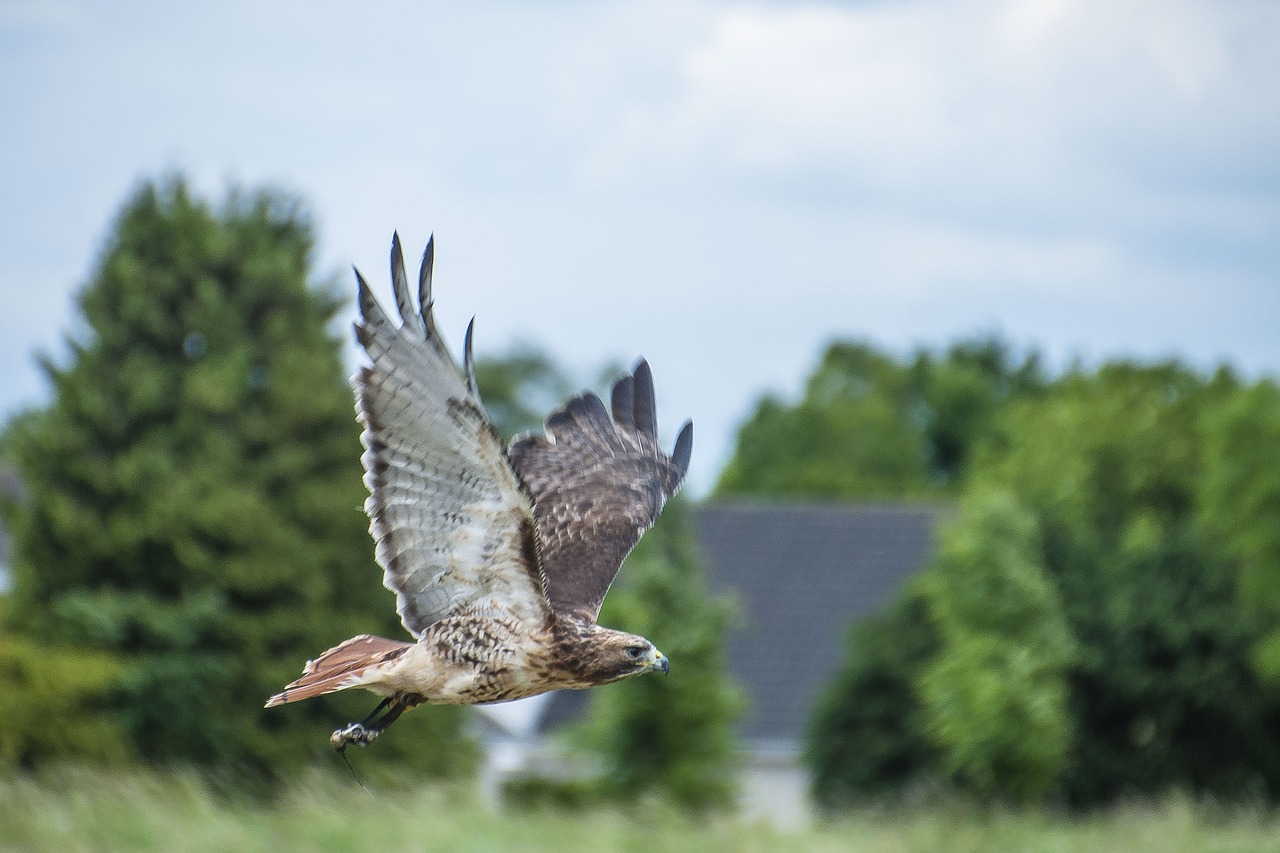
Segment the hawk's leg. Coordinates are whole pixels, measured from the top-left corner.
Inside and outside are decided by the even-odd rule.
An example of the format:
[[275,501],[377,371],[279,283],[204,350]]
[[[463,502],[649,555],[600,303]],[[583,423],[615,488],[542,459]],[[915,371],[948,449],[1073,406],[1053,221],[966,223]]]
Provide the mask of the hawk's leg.
[[333,732],[331,736],[331,745],[340,753],[350,744],[366,746],[373,742],[383,730],[392,724],[405,711],[420,703],[403,696],[395,696],[384,699],[363,721],[350,724]]
[[393,701],[393,697],[385,697],[368,716],[361,721],[361,724],[367,726],[372,724],[377,716],[385,710]]

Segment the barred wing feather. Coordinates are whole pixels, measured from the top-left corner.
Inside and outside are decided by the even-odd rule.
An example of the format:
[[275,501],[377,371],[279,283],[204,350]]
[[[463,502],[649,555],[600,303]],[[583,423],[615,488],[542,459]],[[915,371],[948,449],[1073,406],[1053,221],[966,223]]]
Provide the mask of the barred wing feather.
[[659,515],[666,501],[676,493],[688,468],[692,444],[692,422],[687,422],[679,434],[671,457],[658,446],[655,394],[649,365],[641,359],[634,372],[615,383],[611,398],[612,415],[595,394],[580,394],[546,420],[545,435],[524,435],[513,441],[508,453],[517,474],[532,494],[546,591],[553,609],[594,621],[623,560]]
[[363,427],[365,482],[371,493],[365,504],[385,585],[396,594],[398,611],[405,628],[416,637],[437,620],[457,611],[501,608],[522,619],[540,621],[548,615],[544,581],[538,565],[533,503],[513,473],[499,438],[485,414],[474,381],[470,327],[467,334],[464,376],[435,329],[431,297],[432,242],[428,242],[419,277],[419,308],[414,310],[398,236],[394,237],[390,270],[402,325],[394,326],[357,270],[360,316],[355,331],[371,362],[356,375],[358,415]]

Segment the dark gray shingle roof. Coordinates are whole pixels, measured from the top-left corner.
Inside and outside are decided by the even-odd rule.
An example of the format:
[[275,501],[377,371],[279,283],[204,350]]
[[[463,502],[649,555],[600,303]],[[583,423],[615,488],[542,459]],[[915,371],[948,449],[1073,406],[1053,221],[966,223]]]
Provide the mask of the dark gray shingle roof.
[[935,506],[831,505],[759,506],[737,504],[702,507],[694,518],[712,590],[736,593],[742,613],[728,641],[729,670],[745,689],[750,703],[740,731],[747,740],[789,740],[801,737],[817,694],[837,670],[845,648],[846,631],[853,621],[874,614],[889,604],[908,578],[920,570],[931,556],[935,523],[944,509]]
[[[946,508],[926,505],[782,505],[722,504],[699,507],[694,513],[697,537],[713,592],[729,592],[738,600],[740,615],[727,643],[730,674],[745,689],[749,705],[739,732],[747,741],[798,741],[803,736],[815,697],[836,671],[843,656],[847,629],[853,621],[873,614],[889,604],[908,578],[920,570],[932,555],[934,528]],[[545,731],[580,716],[588,696],[567,690],[555,696],[542,722]]]

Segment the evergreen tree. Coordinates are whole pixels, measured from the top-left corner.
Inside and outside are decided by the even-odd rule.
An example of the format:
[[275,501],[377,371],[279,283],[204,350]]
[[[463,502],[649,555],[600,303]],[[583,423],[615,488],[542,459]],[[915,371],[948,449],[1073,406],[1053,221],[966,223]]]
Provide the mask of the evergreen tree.
[[120,728],[93,711],[119,674],[120,664],[109,655],[77,649],[52,648],[9,633],[6,625],[8,614],[0,607],[0,717],[7,722],[0,730],[0,765],[28,767],[55,759],[88,759],[98,762],[114,762],[126,758],[129,752]]
[[[296,675],[306,658],[357,632],[396,632],[391,595],[381,588],[361,507],[364,499],[354,409],[331,324],[342,303],[333,289],[308,286],[313,230],[298,200],[274,192],[234,193],[220,210],[194,197],[181,177],[143,185],[126,204],[79,303],[83,318],[65,367],[43,360],[55,394],[48,407],[15,421],[5,442],[24,485],[25,497],[7,508],[14,544],[13,629],[42,647],[103,652],[122,665],[102,711],[137,755],[153,761],[179,760],[264,774],[328,750],[327,727],[364,712],[366,703],[331,697],[286,710],[263,710],[264,698]],[[430,709],[382,744],[388,757],[398,751],[441,773],[467,767],[471,749],[456,738],[459,717],[447,709]]]

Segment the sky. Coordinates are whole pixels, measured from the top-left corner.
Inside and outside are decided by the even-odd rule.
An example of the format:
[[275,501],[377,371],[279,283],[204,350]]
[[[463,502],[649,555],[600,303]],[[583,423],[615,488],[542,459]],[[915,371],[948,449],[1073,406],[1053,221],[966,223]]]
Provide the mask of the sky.
[[76,327],[75,293],[91,276],[115,214],[139,181],[180,169],[212,200],[232,186],[278,186],[304,196],[318,225],[317,278],[335,275],[353,295],[350,265],[358,265],[389,304],[386,260],[393,228],[414,256],[435,232],[437,321],[454,347],[475,314],[477,354],[498,354],[518,340],[539,343],[587,379],[601,365],[648,357],[656,375],[661,430],[668,441],[686,416],[697,423],[691,489],[705,493],[731,450],[736,428],[765,391],[792,398],[832,338],[866,339],[900,353],[990,331],[1047,354],[1051,364],[1178,357],[1206,370],[1224,361],[1252,377],[1280,372],[1280,5],[1269,0],[1031,0],[798,3],[667,2],[227,2],[200,4],[0,0],[0,419],[49,398],[35,354],[65,357],[64,337]]

